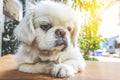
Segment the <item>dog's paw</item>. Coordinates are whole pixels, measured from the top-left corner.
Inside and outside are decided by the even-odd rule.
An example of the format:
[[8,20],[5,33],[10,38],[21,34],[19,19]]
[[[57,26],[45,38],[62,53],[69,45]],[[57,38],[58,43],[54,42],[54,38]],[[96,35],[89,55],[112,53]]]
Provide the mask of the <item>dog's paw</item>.
[[50,71],[52,76],[55,77],[67,77],[74,76],[75,72],[75,71],[70,65],[64,64],[59,64],[55,65],[51,71]]

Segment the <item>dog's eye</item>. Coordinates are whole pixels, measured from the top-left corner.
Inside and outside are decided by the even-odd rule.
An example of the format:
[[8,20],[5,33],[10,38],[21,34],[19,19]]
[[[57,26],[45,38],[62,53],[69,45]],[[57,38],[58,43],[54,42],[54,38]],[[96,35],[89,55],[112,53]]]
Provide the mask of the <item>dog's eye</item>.
[[72,30],[71,27],[67,27],[68,31],[71,31]]
[[52,26],[51,24],[43,24],[39,26],[41,27],[40,28],[46,31],[50,29]]

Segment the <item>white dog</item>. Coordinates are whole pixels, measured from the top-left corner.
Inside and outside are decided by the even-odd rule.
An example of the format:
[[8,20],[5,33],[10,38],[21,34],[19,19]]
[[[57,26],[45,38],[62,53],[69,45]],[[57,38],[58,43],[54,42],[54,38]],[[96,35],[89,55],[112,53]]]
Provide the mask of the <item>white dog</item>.
[[54,2],[50,1],[41,1],[41,2],[34,5],[31,5],[30,9],[28,9],[26,15],[17,27],[14,32],[18,39],[22,42],[18,50],[18,52],[16,55],[16,59],[19,71],[30,73],[42,73],[49,74],[55,77],[67,77],[72,76],[79,71],[83,71],[85,67],[85,61],[83,58],[77,45],[77,41],[79,32],[79,27],[80,27],[78,23],[77,18],[73,9],[61,3]]

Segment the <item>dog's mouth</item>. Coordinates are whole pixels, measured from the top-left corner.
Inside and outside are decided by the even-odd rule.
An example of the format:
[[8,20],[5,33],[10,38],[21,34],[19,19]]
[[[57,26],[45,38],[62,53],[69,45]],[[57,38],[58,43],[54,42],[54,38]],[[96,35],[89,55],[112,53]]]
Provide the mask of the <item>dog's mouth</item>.
[[38,49],[40,50],[40,54],[46,56],[54,55],[58,53],[59,52],[66,50],[67,46],[68,48],[68,43],[66,38],[57,38],[57,39],[54,44],[54,47],[50,49]]
[[44,50],[40,50],[41,54],[41,55],[48,56],[57,54],[59,52],[63,51],[67,48],[68,44],[66,40],[67,39],[59,39],[55,41],[55,47],[49,50],[45,50],[44,48]]
[[67,47],[68,46],[67,39],[65,38],[58,38],[55,42],[55,47],[61,47],[61,51],[64,51]]

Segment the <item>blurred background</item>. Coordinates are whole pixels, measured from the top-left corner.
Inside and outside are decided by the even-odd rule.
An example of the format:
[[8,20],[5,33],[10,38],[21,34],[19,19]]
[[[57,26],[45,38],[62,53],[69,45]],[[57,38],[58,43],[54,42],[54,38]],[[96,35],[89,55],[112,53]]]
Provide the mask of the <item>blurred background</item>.
[[[78,41],[79,46],[81,50],[81,52],[86,60],[113,61],[119,61],[120,63],[120,0],[53,0],[56,1],[61,2],[72,7],[74,9],[80,14],[80,17],[77,18],[80,20],[81,26],[81,30]],[[0,0],[0,56],[3,56],[7,54],[15,54],[17,50],[19,43],[20,43],[16,38],[13,33],[14,28],[16,27],[24,16],[25,14],[25,10],[30,6],[26,4],[29,2],[33,4],[37,3],[38,2],[42,0]]]

